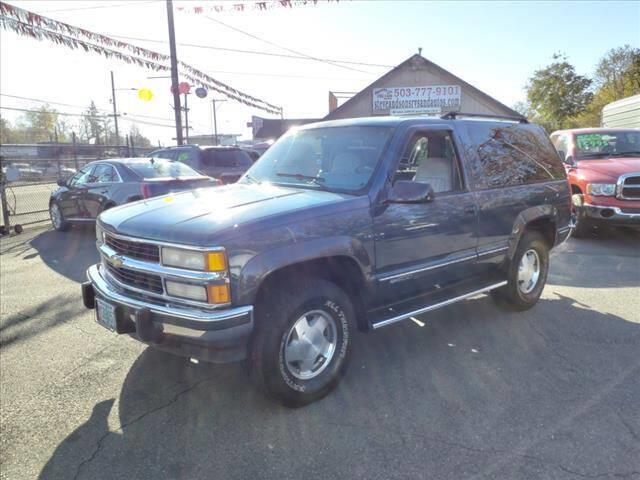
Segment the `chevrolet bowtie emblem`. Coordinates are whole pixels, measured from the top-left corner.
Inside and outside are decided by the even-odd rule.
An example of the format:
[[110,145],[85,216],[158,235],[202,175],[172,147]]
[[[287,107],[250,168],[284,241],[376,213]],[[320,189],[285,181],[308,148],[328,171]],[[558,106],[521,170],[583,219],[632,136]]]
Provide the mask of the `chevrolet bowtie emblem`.
[[123,257],[120,255],[114,255],[110,257],[110,263],[116,267],[122,267],[124,263],[124,257]]

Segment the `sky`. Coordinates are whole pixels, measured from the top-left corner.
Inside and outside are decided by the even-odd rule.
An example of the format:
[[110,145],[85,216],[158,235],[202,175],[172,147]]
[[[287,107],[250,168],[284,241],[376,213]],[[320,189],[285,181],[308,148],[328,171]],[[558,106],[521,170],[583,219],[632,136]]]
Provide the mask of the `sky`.
[[[320,0],[318,4],[256,11],[195,14],[175,11],[175,22],[178,58],[243,92],[283,107],[285,118],[320,118],[328,113],[328,91],[357,92],[422,48],[422,55],[509,106],[524,99],[524,85],[535,70],[550,64],[553,53],[564,52],[580,74],[591,75],[598,59],[610,49],[627,44],[640,48],[640,2],[570,2],[444,2],[344,0],[328,2]],[[73,106],[54,106],[60,112],[78,113],[93,100],[100,109],[111,110],[110,70],[114,71],[118,107],[121,132],[126,132],[133,122],[125,114],[144,115],[149,123],[171,125],[173,116],[169,78],[148,78],[165,74],[106,59],[101,56],[19,36],[10,31],[0,30],[0,93],[63,103]],[[165,1],[8,0],[10,4],[105,35],[140,38],[128,42],[167,54],[169,50]],[[236,133],[250,139],[251,132],[247,125],[253,115],[272,116],[231,100],[217,104],[218,133]],[[315,57],[379,64],[387,67],[349,65],[341,68],[323,62],[239,53],[184,46],[180,43],[288,54],[287,48]],[[191,134],[213,133],[211,94],[205,100],[189,95]],[[155,143],[171,144],[176,132],[170,127],[137,123],[138,128]],[[32,108],[43,103],[1,96],[0,107]],[[221,4],[204,0],[174,1],[174,7]],[[149,88],[155,95],[151,102],[142,102],[134,89]],[[2,116],[14,122],[20,113],[2,110]],[[269,42],[262,41],[217,23],[215,19]]]

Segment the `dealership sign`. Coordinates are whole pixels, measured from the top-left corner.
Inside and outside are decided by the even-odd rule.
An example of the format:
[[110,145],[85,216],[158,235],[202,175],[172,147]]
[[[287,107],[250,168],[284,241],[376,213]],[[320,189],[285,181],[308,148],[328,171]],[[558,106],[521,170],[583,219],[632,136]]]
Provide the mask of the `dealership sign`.
[[373,114],[390,114],[394,115],[413,114],[429,114],[434,115],[443,112],[460,110],[461,88],[457,85],[433,85],[421,87],[399,87],[377,88],[373,89]]

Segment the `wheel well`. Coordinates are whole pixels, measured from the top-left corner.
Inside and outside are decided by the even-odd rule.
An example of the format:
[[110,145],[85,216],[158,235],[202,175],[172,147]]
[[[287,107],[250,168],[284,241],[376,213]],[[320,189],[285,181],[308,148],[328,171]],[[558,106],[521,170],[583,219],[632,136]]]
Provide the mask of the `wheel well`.
[[282,282],[289,281],[293,278],[303,276],[321,278],[332,282],[342,289],[351,299],[355,310],[358,329],[363,331],[367,330],[366,312],[364,306],[363,294],[365,287],[365,280],[362,272],[356,261],[347,256],[337,256],[333,257],[324,257],[294,264],[283,267],[270,273],[261,283],[256,296],[256,305],[261,304],[273,285]]
[[543,235],[551,249],[555,243],[556,229],[555,222],[549,218],[542,218],[531,221],[527,224],[525,230],[533,231],[537,231]]

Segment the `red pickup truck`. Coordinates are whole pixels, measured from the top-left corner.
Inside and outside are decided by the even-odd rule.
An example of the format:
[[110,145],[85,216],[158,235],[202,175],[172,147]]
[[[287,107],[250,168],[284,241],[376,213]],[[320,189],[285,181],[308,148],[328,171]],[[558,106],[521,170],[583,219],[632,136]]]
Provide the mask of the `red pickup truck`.
[[640,129],[591,128],[555,131],[551,136],[551,140],[564,163],[571,189],[574,207],[576,212],[576,227],[572,236],[581,237],[589,235],[594,226],[607,224],[614,226],[640,226]]

